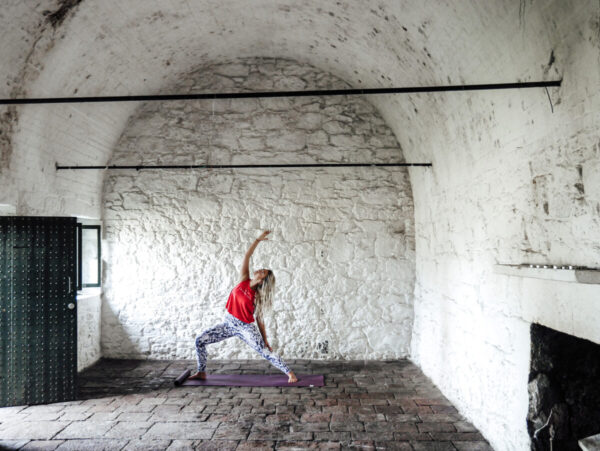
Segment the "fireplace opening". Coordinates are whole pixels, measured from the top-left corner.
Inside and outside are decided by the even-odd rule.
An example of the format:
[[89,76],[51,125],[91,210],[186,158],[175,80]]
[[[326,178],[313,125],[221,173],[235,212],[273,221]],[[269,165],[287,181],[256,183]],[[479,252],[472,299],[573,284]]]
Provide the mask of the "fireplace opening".
[[537,451],[555,450],[580,451],[577,440],[600,433],[600,345],[536,324],[531,324],[531,362],[528,387],[529,395],[529,410],[527,420],[527,425],[532,444],[532,450]]

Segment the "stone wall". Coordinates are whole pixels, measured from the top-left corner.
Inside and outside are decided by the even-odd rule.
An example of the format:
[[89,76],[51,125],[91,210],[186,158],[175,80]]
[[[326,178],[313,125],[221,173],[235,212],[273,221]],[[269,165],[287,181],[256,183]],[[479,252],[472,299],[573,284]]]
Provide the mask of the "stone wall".
[[[194,335],[221,321],[228,293],[236,283],[245,250],[263,229],[274,230],[269,240],[258,247],[250,266],[273,268],[278,282],[273,315],[266,322],[272,345],[287,358],[397,359],[408,355],[412,323],[412,293],[414,286],[414,238],[412,197],[406,168],[316,168],[280,170],[268,169],[107,172],[104,193],[106,240],[108,247],[102,320],[102,354],[106,357],[194,358]],[[401,162],[404,156],[394,136],[373,107],[363,99],[337,97],[192,102],[165,102],[143,105],[130,120],[112,158],[110,164],[240,164],[336,162]],[[331,75],[288,60],[248,59],[226,64],[213,65],[184,76],[182,85],[193,92],[338,88],[347,86]],[[255,357],[254,353],[235,339],[210,347],[210,356],[222,358]]]
[[[598,287],[494,274],[493,264],[531,262],[598,266],[598,123],[600,74],[599,7],[597,0],[568,0],[469,2],[399,2],[383,0],[371,9],[360,2],[335,2],[324,7],[313,2],[255,0],[252,14],[230,2],[199,1],[192,8],[183,0],[165,3],[131,0],[124,15],[116,2],[82,2],[58,28],[48,25],[45,11],[55,11],[58,3],[47,0],[33,6],[10,0],[0,18],[3,47],[3,96],[127,95],[178,92],[180,74],[212,63],[250,55],[276,56],[306,61],[339,77],[354,87],[378,87],[509,82],[563,78],[563,88],[491,92],[377,96],[370,99],[396,136],[408,161],[433,161],[434,170],[410,169],[415,208],[416,251],[415,316],[412,357],[498,450],[521,450],[529,447],[526,427],[529,326],[532,321],[600,343]],[[65,214],[99,218],[102,173],[54,173],[54,164],[105,164],[135,107],[135,103],[43,107],[33,106],[1,109],[0,209],[23,214]],[[155,335],[171,335],[178,325],[172,324]],[[212,90],[223,85],[201,85]]]

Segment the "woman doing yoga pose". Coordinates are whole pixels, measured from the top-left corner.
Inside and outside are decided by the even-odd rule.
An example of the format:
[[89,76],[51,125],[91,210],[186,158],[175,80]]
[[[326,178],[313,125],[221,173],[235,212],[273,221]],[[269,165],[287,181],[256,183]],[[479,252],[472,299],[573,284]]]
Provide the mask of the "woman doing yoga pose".
[[[268,269],[261,269],[254,272],[252,280],[250,279],[249,266],[250,258],[260,241],[266,240],[270,231],[265,231],[255,241],[245,254],[240,275],[240,282],[232,290],[227,301],[224,322],[204,331],[195,341],[197,354],[198,372],[188,379],[206,379],[205,371],[207,358],[206,345],[220,341],[235,336],[242,340],[278,369],[287,375],[289,383],[297,382],[296,376],[279,356],[275,354],[267,339],[263,318],[263,313],[271,307],[274,288],[275,278],[272,271]],[[254,323],[256,317],[257,328]]]

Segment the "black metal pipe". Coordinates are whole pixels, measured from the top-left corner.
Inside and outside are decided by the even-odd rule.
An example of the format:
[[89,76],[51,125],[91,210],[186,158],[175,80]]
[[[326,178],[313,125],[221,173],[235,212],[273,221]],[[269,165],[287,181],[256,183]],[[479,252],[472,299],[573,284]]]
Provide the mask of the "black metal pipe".
[[328,167],[431,167],[432,163],[313,163],[309,164],[260,164],[254,165],[250,164],[244,165],[116,165],[94,166],[63,166],[56,164],[56,170],[131,170],[154,169],[238,169],[271,168],[305,168]]
[[178,94],[154,95],[110,96],[88,97],[29,98],[0,99],[0,105],[47,104],[77,103],[120,102],[143,101],[209,100],[227,99],[262,98],[291,97],[322,96],[391,94],[408,94],[413,93],[438,92],[512,89],[560,87],[562,80],[553,81],[522,82],[514,83],[460,85],[417,87],[377,88],[367,89],[348,89],[326,90],[256,92],[222,93]]

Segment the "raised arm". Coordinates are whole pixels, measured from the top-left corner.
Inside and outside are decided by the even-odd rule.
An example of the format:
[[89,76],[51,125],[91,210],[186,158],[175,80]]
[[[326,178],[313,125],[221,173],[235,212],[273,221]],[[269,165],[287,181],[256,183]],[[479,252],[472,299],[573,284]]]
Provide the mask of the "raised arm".
[[250,279],[249,268],[249,262],[252,255],[254,251],[258,245],[260,241],[267,240],[267,237],[270,231],[264,231],[252,244],[247,251],[244,258],[241,269],[240,276],[240,281],[244,281]]

